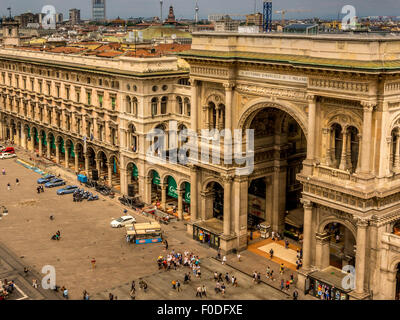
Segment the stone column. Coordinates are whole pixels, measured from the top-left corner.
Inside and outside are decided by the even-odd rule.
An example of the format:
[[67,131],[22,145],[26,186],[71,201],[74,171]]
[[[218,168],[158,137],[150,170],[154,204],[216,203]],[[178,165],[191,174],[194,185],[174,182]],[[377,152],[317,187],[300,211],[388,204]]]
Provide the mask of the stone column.
[[209,127],[209,109],[207,105],[202,107],[203,113],[203,118],[204,124],[205,126],[201,128],[208,129]]
[[65,151],[64,156],[65,154],[65,168],[67,168],[68,170],[69,166],[69,147],[65,141],[64,143],[64,147]]
[[225,89],[225,129],[227,129],[231,130],[232,128],[232,103],[233,89],[233,85],[229,83],[225,83],[224,85]]
[[370,173],[371,168],[370,167],[371,154],[372,124],[372,115],[374,104],[367,102],[361,102],[364,108],[363,117],[363,122],[362,143],[361,172],[367,174],[365,173]]
[[60,164],[60,143],[58,142],[56,142],[56,163],[59,164]]
[[47,158],[50,159],[51,159],[51,141],[49,136],[47,136]]
[[152,186],[152,178],[150,177],[145,177],[145,198],[144,202],[148,204],[151,204],[152,202],[151,188]]
[[307,150],[307,160],[312,161],[314,160],[315,156],[315,140],[316,132],[315,134],[316,114],[316,97],[312,95],[311,94],[308,98],[309,105],[308,108],[308,129]]
[[272,226],[273,205],[273,189],[272,178],[270,177],[266,177],[266,206],[265,219],[268,225]]
[[191,79],[191,84],[192,82],[191,89],[191,106],[192,110],[191,115],[191,130],[197,132],[198,126],[198,110],[197,106],[198,102],[198,92],[197,81],[193,79]]
[[75,172],[79,172],[79,153],[76,149],[75,151],[75,155],[74,159],[75,163],[74,164],[75,168]]
[[108,174],[107,172],[108,176],[108,186],[111,187],[112,187],[112,173],[113,165],[112,161],[108,161],[107,164]]
[[323,138],[324,144],[323,148],[324,148],[325,155],[324,160],[325,158],[325,165],[329,166],[330,164],[330,159],[331,141],[331,130],[328,128],[323,128]]
[[21,129],[21,144],[22,148],[26,149],[27,147],[27,134],[26,130],[23,125],[23,127]]
[[396,137],[396,144],[394,154],[394,171],[399,171],[400,167],[400,132],[399,130],[395,133]]
[[41,157],[43,154],[43,141],[42,143],[43,136],[41,135],[39,135],[39,156]]
[[347,168],[347,148],[348,132],[346,127],[342,132],[343,138],[341,155],[339,169],[344,170],[348,169]]
[[122,168],[120,168],[120,179],[121,189],[121,193],[125,195],[128,193],[127,190],[127,170]]
[[167,194],[167,190],[168,184],[164,183],[162,183],[161,186],[161,207],[165,210],[166,210]]
[[99,178],[101,174],[101,160],[97,158],[95,158],[96,166],[97,171],[98,169]]
[[356,252],[356,265],[355,269],[356,273],[356,287],[355,292],[359,294],[364,293],[364,289],[365,267],[366,263],[365,259],[366,255],[367,235],[367,230],[368,222],[364,220],[359,219],[357,223],[357,229]]
[[223,232],[225,236],[229,236],[231,233],[231,208],[232,210],[231,201],[231,193],[232,181],[232,177],[228,176],[227,176],[223,178],[224,182],[224,203],[223,224]]
[[[4,124],[2,120],[0,118],[0,140],[4,140]],[[23,128],[22,129],[23,131]]]
[[323,234],[317,234],[316,237],[316,251],[315,255],[317,260],[316,265],[319,270],[322,270],[326,268],[330,265],[330,235],[326,233],[321,233]]
[[363,135],[359,134],[357,135],[358,139],[358,152],[357,163],[357,167],[355,169],[357,173],[359,173],[361,169],[361,156],[360,143],[362,136]]
[[311,263],[311,255],[312,251],[311,244],[312,230],[313,208],[312,202],[311,202],[307,200],[302,200],[302,202],[304,206],[304,217],[303,240],[303,268],[307,270],[308,269],[310,269]]
[[179,189],[178,192],[178,206],[177,211],[178,217],[181,221],[183,218],[183,202],[184,190]]
[[21,144],[21,136],[19,128],[17,126],[16,132],[17,130],[17,138],[15,143],[20,146]]
[[87,152],[85,154],[84,152],[85,165],[85,169],[86,175],[89,175],[89,156]]
[[196,221],[198,218],[198,192],[199,194],[198,185],[198,177],[197,168],[193,165],[190,169],[190,180],[191,196],[190,207],[191,221]]

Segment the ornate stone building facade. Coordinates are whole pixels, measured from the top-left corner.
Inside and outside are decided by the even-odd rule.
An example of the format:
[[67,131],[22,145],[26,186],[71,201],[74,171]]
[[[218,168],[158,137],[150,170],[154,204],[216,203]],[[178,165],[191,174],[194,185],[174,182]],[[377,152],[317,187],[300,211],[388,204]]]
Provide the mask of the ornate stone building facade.
[[[255,129],[254,170],[249,176],[238,176],[234,170],[237,165],[212,165],[199,162],[191,168],[192,214],[188,229],[190,233],[200,229],[219,237],[220,247],[227,251],[246,248],[247,242],[248,216],[256,215],[270,225],[275,232],[286,232],[287,216],[302,207],[304,261],[299,286],[305,288],[307,277],[317,270],[323,270],[330,266],[354,265],[356,270],[355,287],[349,294],[354,299],[393,299],[398,292],[399,248],[400,238],[396,233],[396,224],[400,220],[399,169],[400,165],[398,124],[400,120],[400,41],[399,37],[321,35],[317,36],[284,35],[280,34],[258,35],[199,33],[194,35],[191,51],[180,54],[191,64],[190,78],[192,85],[192,109],[191,128],[201,136],[201,128]],[[332,261],[332,251],[336,244],[329,235],[330,228],[335,228],[338,238],[344,239],[338,261]],[[250,203],[255,198],[259,200],[259,211],[254,213]]]
[[109,185],[127,195],[130,187],[134,194],[140,194],[145,203],[150,203],[158,197],[165,208],[168,196],[167,189],[172,180],[175,185],[174,193],[178,201],[178,213],[182,218],[184,209],[190,214],[189,194],[190,186],[186,186],[190,179],[189,169],[182,165],[166,165],[152,164],[146,161],[146,154],[152,142],[146,140],[146,134],[159,126],[168,131],[169,121],[175,121],[178,129],[190,127],[190,90],[188,71],[178,67],[177,57],[143,58],[124,58],[110,59],[87,57],[79,55],[65,55],[10,48],[0,48],[0,139],[13,140],[16,144],[33,151],[75,172],[85,172],[90,176],[93,169],[97,169],[101,178]]
[[[355,265],[356,285],[349,295],[357,299],[393,299],[399,290],[400,237],[396,234],[400,215],[400,142],[400,39],[393,37],[318,36],[199,33],[194,35],[192,49],[180,55],[190,64],[190,72],[178,68],[177,58],[169,57],[153,59],[120,58],[107,59],[0,48],[0,139],[9,139],[77,172],[96,168],[109,183],[126,195],[131,187],[149,204],[158,198],[165,209],[172,196],[176,200],[179,217],[188,219],[188,233],[196,239],[201,232],[209,244],[227,251],[246,249],[248,240],[248,229],[261,222],[268,223],[273,231],[294,235],[289,218],[301,218],[297,229],[303,236],[304,261],[299,286],[305,286],[310,275],[329,266]],[[148,151],[154,142],[145,138],[155,127],[172,133],[171,120],[176,121],[178,130],[191,129],[198,134],[198,144],[222,152],[223,140],[219,146],[203,135],[203,129],[254,129],[254,170],[248,175],[239,175],[235,169],[244,165],[199,161],[190,165],[149,162]],[[341,237],[340,247],[328,236],[333,226]],[[166,139],[163,144],[169,153],[175,148]],[[244,130],[242,149],[248,148]],[[333,258],[332,251],[338,249],[340,253]]]

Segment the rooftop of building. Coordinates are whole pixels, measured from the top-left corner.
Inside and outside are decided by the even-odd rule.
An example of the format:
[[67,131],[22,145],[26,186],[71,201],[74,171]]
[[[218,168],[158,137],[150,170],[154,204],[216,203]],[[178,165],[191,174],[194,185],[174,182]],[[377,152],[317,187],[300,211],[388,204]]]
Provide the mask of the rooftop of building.
[[339,69],[345,69],[371,71],[400,71],[400,35],[388,34],[358,34],[354,33],[330,34],[319,34],[315,35],[275,33],[261,34],[245,34],[230,32],[198,32],[193,34],[193,40],[191,50],[178,54],[184,58],[215,59],[227,61],[252,61],[290,65],[316,67],[325,67]]

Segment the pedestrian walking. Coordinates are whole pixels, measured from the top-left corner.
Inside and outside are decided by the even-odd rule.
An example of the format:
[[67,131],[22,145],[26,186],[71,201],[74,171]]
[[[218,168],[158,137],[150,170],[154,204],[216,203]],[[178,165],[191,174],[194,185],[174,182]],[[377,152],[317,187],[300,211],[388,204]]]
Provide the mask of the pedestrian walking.
[[275,271],[271,270],[270,275],[271,280],[274,281],[276,280],[273,278],[273,272]]
[[109,295],[109,299],[110,301],[115,299],[114,298],[114,297],[112,293],[110,291]]
[[172,289],[175,290],[176,290],[176,281],[174,280],[172,280]]
[[68,289],[66,287],[63,292],[63,296],[65,299],[69,299],[68,293]]
[[223,282],[221,285],[221,291],[223,297],[225,294],[225,293],[226,288]]
[[6,175],[6,172],[4,168],[2,170],[2,174],[5,175]]
[[283,275],[284,271],[284,265],[285,264],[281,263],[280,268],[280,274]]
[[93,257],[91,261],[92,269],[95,269],[96,265],[96,259],[94,258]]
[[176,285],[178,293],[179,292],[181,291],[181,285],[179,280],[176,280]]
[[267,266],[266,273],[266,278],[269,279],[270,277],[270,268],[271,267]]
[[230,280],[228,271],[225,275],[225,279],[228,283]]
[[283,291],[284,287],[284,281],[285,280],[281,279],[280,288],[281,291]]
[[261,281],[261,275],[259,271],[257,274],[257,283],[259,284]]
[[286,238],[285,240],[285,248],[288,249],[289,249],[289,242]]
[[290,287],[290,282],[288,279],[286,282],[286,290],[289,291]]
[[218,248],[217,257],[218,260],[222,259],[221,258],[221,252],[220,248]]
[[131,286],[131,292],[132,290],[135,291],[135,282],[133,279]]
[[11,186],[9,182],[7,185],[7,189],[10,191],[11,190]]
[[19,180],[20,179],[16,178],[16,185],[19,186]]
[[130,292],[130,296],[132,300],[135,300],[135,290],[131,290]]
[[294,290],[293,295],[293,300],[297,300],[298,298],[298,294],[297,290]]
[[273,259],[273,256],[274,252],[272,248],[271,248],[269,252],[270,256],[270,259]]
[[217,281],[218,279],[218,273],[216,272],[214,272],[214,280]]
[[196,297],[198,297],[202,298],[202,287],[197,287],[196,293]]
[[207,296],[207,292],[206,294],[207,289],[206,291],[206,286],[204,285],[203,284],[201,292],[202,296],[208,297]]
[[232,286],[233,286],[235,282],[235,278],[232,274],[231,281]]
[[241,256],[239,252],[238,251],[237,258],[239,263],[241,260],[240,261],[241,257]]
[[168,250],[168,243],[166,239],[164,243],[165,243],[165,249]]
[[227,260],[226,256],[224,255],[222,260],[222,264],[225,264]]

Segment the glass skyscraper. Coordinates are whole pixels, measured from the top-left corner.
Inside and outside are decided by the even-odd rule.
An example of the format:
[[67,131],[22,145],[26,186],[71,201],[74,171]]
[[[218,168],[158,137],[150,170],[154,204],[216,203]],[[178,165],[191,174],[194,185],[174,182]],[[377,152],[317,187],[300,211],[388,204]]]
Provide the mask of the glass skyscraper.
[[92,0],[92,19],[96,21],[102,21],[106,20],[106,6],[105,1],[107,0]]

